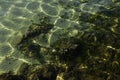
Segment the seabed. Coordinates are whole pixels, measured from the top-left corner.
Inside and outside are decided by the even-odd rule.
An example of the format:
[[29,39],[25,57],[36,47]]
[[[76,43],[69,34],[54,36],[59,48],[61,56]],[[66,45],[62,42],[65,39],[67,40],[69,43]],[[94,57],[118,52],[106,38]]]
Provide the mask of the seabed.
[[120,80],[120,0],[20,0],[0,0],[0,80]]

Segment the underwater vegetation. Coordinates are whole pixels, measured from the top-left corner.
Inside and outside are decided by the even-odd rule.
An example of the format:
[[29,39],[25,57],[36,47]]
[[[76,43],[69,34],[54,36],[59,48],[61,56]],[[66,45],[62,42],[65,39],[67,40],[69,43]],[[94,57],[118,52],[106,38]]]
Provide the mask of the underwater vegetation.
[[[116,0],[113,2],[110,0],[105,4],[104,0],[99,1],[97,0],[96,1],[90,0],[71,0],[73,1],[65,0],[58,0],[58,5],[63,7],[65,9],[61,11],[61,12],[58,17],[60,17],[55,22],[51,22],[57,17],[55,16],[51,16],[52,14],[51,10],[47,11],[46,7],[50,5],[43,5],[43,6],[46,10],[46,14],[41,14],[37,17],[39,17],[39,23],[37,23],[33,21],[31,25],[29,27],[27,31],[23,36],[21,40],[18,44],[16,44],[18,50],[23,54],[25,58],[32,58],[34,63],[34,60],[38,60],[39,64],[30,64],[25,63],[21,68],[19,71],[19,74],[15,74],[11,71],[7,73],[0,75],[0,80],[120,80],[120,11],[120,2]],[[50,4],[57,5],[57,3],[52,3]],[[57,15],[57,12],[55,11],[54,15]],[[108,5],[112,3],[112,6]],[[80,7],[82,4],[82,10]],[[75,12],[72,13],[73,9]],[[96,3],[96,5],[93,4]],[[70,8],[69,10],[67,9]]]

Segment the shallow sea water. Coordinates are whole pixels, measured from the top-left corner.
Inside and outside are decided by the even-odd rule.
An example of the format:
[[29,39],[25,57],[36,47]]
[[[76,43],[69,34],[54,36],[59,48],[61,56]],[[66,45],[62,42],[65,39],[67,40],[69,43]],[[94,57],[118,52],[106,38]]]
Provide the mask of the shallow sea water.
[[[92,25],[88,23],[86,23],[84,28],[82,27],[84,26],[79,25],[79,16],[83,14],[80,12],[92,14],[93,15],[100,11],[100,6],[104,6],[109,9],[109,8],[112,3],[113,5],[112,0],[100,0],[102,1],[96,0],[88,0],[88,3],[81,3],[78,1],[85,1],[83,0],[0,0],[0,74],[12,71],[16,74],[17,74],[22,65],[22,64],[26,63],[31,64],[36,63],[34,64],[39,64],[39,62],[30,58],[25,58],[23,54],[16,48],[16,44],[20,42],[24,34],[26,34],[27,31],[29,27],[32,23],[33,20],[35,23],[39,23],[39,18],[45,15],[51,17],[49,21],[46,22],[56,25],[54,27],[54,28],[47,37],[47,41],[45,43],[41,41],[42,42],[36,40],[37,43],[38,41],[40,45],[44,46],[48,46],[55,42],[57,40],[61,38],[62,36],[59,38],[59,35],[63,35],[65,34],[60,34],[58,33],[62,33],[62,29],[65,29],[70,27],[71,30],[68,35],[73,37],[77,35],[79,31],[78,32],[78,28],[82,30],[84,30],[85,27],[87,28],[87,25]],[[66,4],[70,3],[70,8],[66,7]],[[58,5],[58,1],[62,1],[59,3]]]
[[37,61],[30,59],[25,59],[23,54],[16,48],[16,44],[20,42],[23,36],[27,31],[29,27],[32,23],[33,20],[35,23],[39,23],[39,17],[42,17],[43,13],[44,15],[48,15],[52,17],[53,17],[50,21],[50,23],[56,24],[56,26],[59,25],[60,27],[69,23],[68,22],[67,20],[64,24],[61,24],[61,18],[60,20],[58,14],[60,14],[61,7],[56,4],[57,0],[0,0],[0,74],[5,73],[11,71],[12,71],[16,74],[23,63],[33,64],[31,62],[38,63]]
[[7,71],[11,70],[15,72],[17,72],[17,71],[21,65],[21,64],[26,63],[30,63],[27,60],[23,59],[23,55],[21,55],[19,51],[15,48],[15,44],[16,44],[21,40],[22,36],[27,29],[28,29],[29,25],[31,25],[31,20],[35,20],[36,21],[38,20],[37,15],[37,14],[41,12],[40,3],[41,5],[41,0],[0,0],[0,74],[5,72],[9,72]]

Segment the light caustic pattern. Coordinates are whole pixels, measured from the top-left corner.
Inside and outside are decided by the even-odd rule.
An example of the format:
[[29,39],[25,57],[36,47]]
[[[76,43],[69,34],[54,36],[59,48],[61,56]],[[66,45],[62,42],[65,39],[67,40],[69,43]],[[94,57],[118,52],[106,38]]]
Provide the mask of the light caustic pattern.
[[[113,0],[104,0],[98,1],[100,0],[0,0],[0,65],[0,73],[10,71],[8,70],[12,70],[17,73],[20,67],[23,63],[27,63],[31,64],[30,59],[25,59],[21,53],[15,48],[17,43],[19,43],[23,36],[27,31],[32,22],[31,21],[32,19],[35,23],[39,23],[39,18],[43,17],[44,16],[48,16],[49,18],[48,22],[46,19],[46,23],[54,24],[54,29],[51,30],[47,37],[47,44],[45,45],[49,45],[55,42],[56,40],[61,38],[62,36],[60,38],[57,36],[62,35],[65,33],[62,33],[64,29],[70,28],[67,35],[70,36],[74,37],[75,36],[78,34],[78,29],[80,29],[84,30],[85,29],[83,27],[85,27],[88,29],[87,27],[90,27],[87,25],[94,25],[90,23],[87,23],[83,25],[85,26],[81,26],[82,24],[83,23],[79,20],[79,16],[85,13],[93,15],[97,15],[95,14],[100,11],[101,8],[105,6],[106,9],[109,9],[110,5],[114,4]],[[39,39],[35,39],[34,41],[39,44],[42,45],[42,44],[44,45]],[[9,66],[6,65],[10,64],[9,65]],[[8,61],[9,59],[9,63]]]

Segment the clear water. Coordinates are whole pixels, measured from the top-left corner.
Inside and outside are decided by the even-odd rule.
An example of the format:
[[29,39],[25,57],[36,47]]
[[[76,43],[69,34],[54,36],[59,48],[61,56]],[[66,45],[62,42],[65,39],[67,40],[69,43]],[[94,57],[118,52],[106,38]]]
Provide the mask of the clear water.
[[16,74],[18,69],[19,71],[20,66],[24,63],[29,63],[30,59],[29,61],[22,56],[24,55],[20,54],[20,53],[15,47],[16,44],[21,40],[22,36],[31,24],[31,20],[33,20],[37,21],[38,19],[37,15],[41,12],[40,3],[41,5],[41,0],[34,0],[36,1],[30,0],[0,0],[0,74],[6,72],[7,72],[11,70],[15,72]]
[[[46,15],[51,17],[50,21],[47,22],[51,23],[55,25],[55,28],[49,36],[48,34],[48,40],[46,45],[48,45],[54,42],[58,39],[58,35],[62,32],[62,29],[70,27],[71,29],[71,30],[68,35],[70,36],[74,36],[76,35],[78,31],[75,27],[82,29],[83,29],[83,26],[81,26],[80,27],[78,18],[81,13],[82,12],[86,13],[93,14],[93,15],[100,11],[100,6],[105,6],[105,8],[109,8],[112,3],[112,0],[100,0],[102,1],[96,0],[88,0],[88,3],[79,3],[79,1],[85,1],[83,0],[60,0],[62,2],[58,3],[59,0],[4,0],[0,0],[0,73],[8,72],[10,70],[14,71],[16,74],[17,72],[23,63],[33,64],[32,63],[32,61],[37,63],[37,61],[30,59],[25,59],[23,55],[17,50],[15,45],[18,43],[19,43],[23,36],[27,31],[32,22],[31,20],[32,20],[37,23],[39,23],[39,17]],[[70,3],[70,7],[66,7],[66,4]],[[87,23],[84,25],[92,25]],[[53,32],[56,36],[52,36]],[[42,45],[43,42],[40,43],[38,40],[38,42]],[[62,16],[63,18],[59,17]],[[52,41],[51,39],[52,37]],[[8,65],[9,63],[9,67]],[[64,14],[65,13],[67,14]]]

